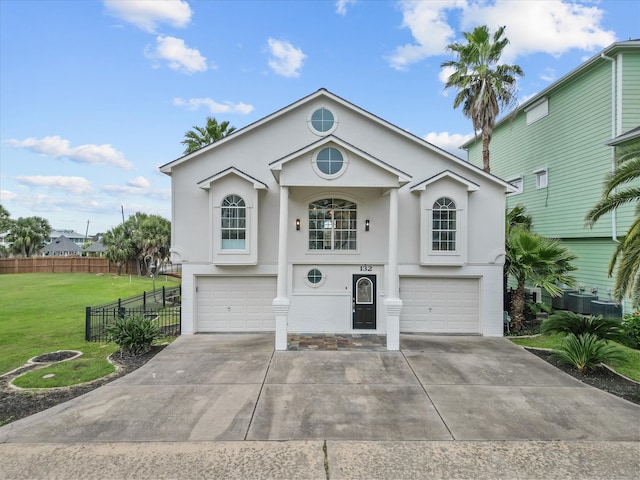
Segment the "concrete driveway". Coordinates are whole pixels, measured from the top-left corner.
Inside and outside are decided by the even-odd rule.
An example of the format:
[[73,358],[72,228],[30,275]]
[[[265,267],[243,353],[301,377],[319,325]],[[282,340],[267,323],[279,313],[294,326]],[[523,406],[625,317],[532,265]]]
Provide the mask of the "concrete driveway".
[[[597,469],[608,465],[601,478],[637,475],[640,434],[640,407],[579,382],[504,338],[401,335],[401,352],[378,350],[273,352],[273,335],[224,334],[181,336],[141,369],[74,400],[0,428],[0,456],[19,463],[29,455],[29,466],[57,445],[97,450],[130,442],[137,447],[123,452],[145,449],[139,442],[176,445],[162,459],[185,449],[183,460],[194,450],[252,451],[252,462],[259,458],[262,444],[279,451],[283,459],[293,454],[292,467],[302,462],[304,472],[288,470],[292,478],[385,478],[416,478],[393,469],[382,475],[394,459],[405,458],[404,471],[420,459],[420,472],[458,457],[457,469],[433,473],[436,477],[483,478],[477,464],[468,464],[470,476],[464,474],[471,447],[474,462],[492,462],[499,467],[506,458],[521,463],[523,451],[550,459],[566,448],[570,474],[588,465],[590,478],[598,478]],[[282,462],[276,462],[263,478],[290,478],[277,474]],[[548,475],[563,463],[557,460],[546,466]],[[24,444],[38,445],[31,455],[25,453]],[[543,473],[545,466],[536,465],[534,478]],[[514,470],[514,475],[522,477],[522,470]],[[355,474],[348,473],[359,465]]]

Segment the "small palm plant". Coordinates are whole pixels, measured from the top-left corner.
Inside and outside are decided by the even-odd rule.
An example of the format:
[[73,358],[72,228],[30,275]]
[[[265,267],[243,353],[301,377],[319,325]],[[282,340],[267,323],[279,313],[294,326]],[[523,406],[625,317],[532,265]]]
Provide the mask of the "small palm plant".
[[120,348],[121,357],[124,354],[133,355],[137,355],[145,353],[150,350],[153,343],[160,335],[159,329],[155,323],[150,319],[141,314],[137,314],[122,318],[117,319],[114,323],[105,328],[109,340],[115,342]]
[[553,356],[563,363],[574,366],[581,373],[594,369],[601,364],[617,360],[622,360],[624,356],[623,352],[616,346],[604,340],[600,339],[595,335],[591,333],[584,333],[577,336],[570,332],[565,338],[559,350],[553,352]]
[[588,333],[595,335],[598,339],[605,340],[611,340],[621,342],[627,338],[621,322],[617,320],[604,318],[601,316],[592,316],[588,317],[569,311],[563,311],[552,315],[541,324],[541,333],[548,334],[554,333],[571,334],[577,336]]

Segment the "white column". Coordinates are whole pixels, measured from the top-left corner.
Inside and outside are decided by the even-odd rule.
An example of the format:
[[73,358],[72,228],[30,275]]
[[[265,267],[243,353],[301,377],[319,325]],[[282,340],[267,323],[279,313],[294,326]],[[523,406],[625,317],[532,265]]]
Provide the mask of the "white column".
[[398,188],[392,188],[389,193],[389,229],[388,250],[387,287],[387,294],[384,302],[387,316],[387,350],[399,350],[399,318],[402,307],[402,301],[399,297],[398,254]]
[[278,263],[277,294],[272,304],[276,319],[275,346],[275,350],[287,350],[287,324],[290,301],[287,295],[287,287],[288,281],[287,277],[288,267],[288,230],[289,226],[288,211],[289,196],[288,187],[280,186],[280,193],[279,225],[278,248]]

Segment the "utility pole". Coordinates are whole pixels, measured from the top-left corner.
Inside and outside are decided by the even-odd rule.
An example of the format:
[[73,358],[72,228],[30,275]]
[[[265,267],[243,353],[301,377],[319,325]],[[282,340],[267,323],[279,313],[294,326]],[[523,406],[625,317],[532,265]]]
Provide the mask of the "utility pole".
[[126,222],[125,221],[124,216],[124,209],[123,205],[121,205],[122,217],[122,223]]

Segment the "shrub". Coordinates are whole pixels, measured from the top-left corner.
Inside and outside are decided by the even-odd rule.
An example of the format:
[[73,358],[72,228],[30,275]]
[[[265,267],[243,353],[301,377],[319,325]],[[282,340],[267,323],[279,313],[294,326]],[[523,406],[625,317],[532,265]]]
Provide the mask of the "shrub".
[[585,333],[577,336],[570,332],[565,338],[562,343],[559,350],[553,352],[553,356],[563,363],[571,365],[578,369],[582,374],[586,371],[595,369],[599,364],[609,362],[615,360],[623,360],[624,354],[619,348],[614,345],[610,344],[591,333]]
[[576,336],[588,333],[595,335],[599,339],[605,340],[624,341],[626,336],[624,332],[620,321],[613,319],[607,319],[600,316],[595,316],[587,317],[573,312],[563,311],[552,315],[541,323],[541,332],[545,334],[555,333],[572,334]]
[[622,327],[626,337],[626,344],[632,348],[640,349],[640,312],[635,312],[632,314],[626,314],[623,318]]
[[158,328],[151,320],[140,314],[117,319],[115,323],[106,327],[106,332],[110,341],[114,342],[121,348],[121,354],[138,355],[149,351],[152,345],[153,341],[160,337],[160,333]]

